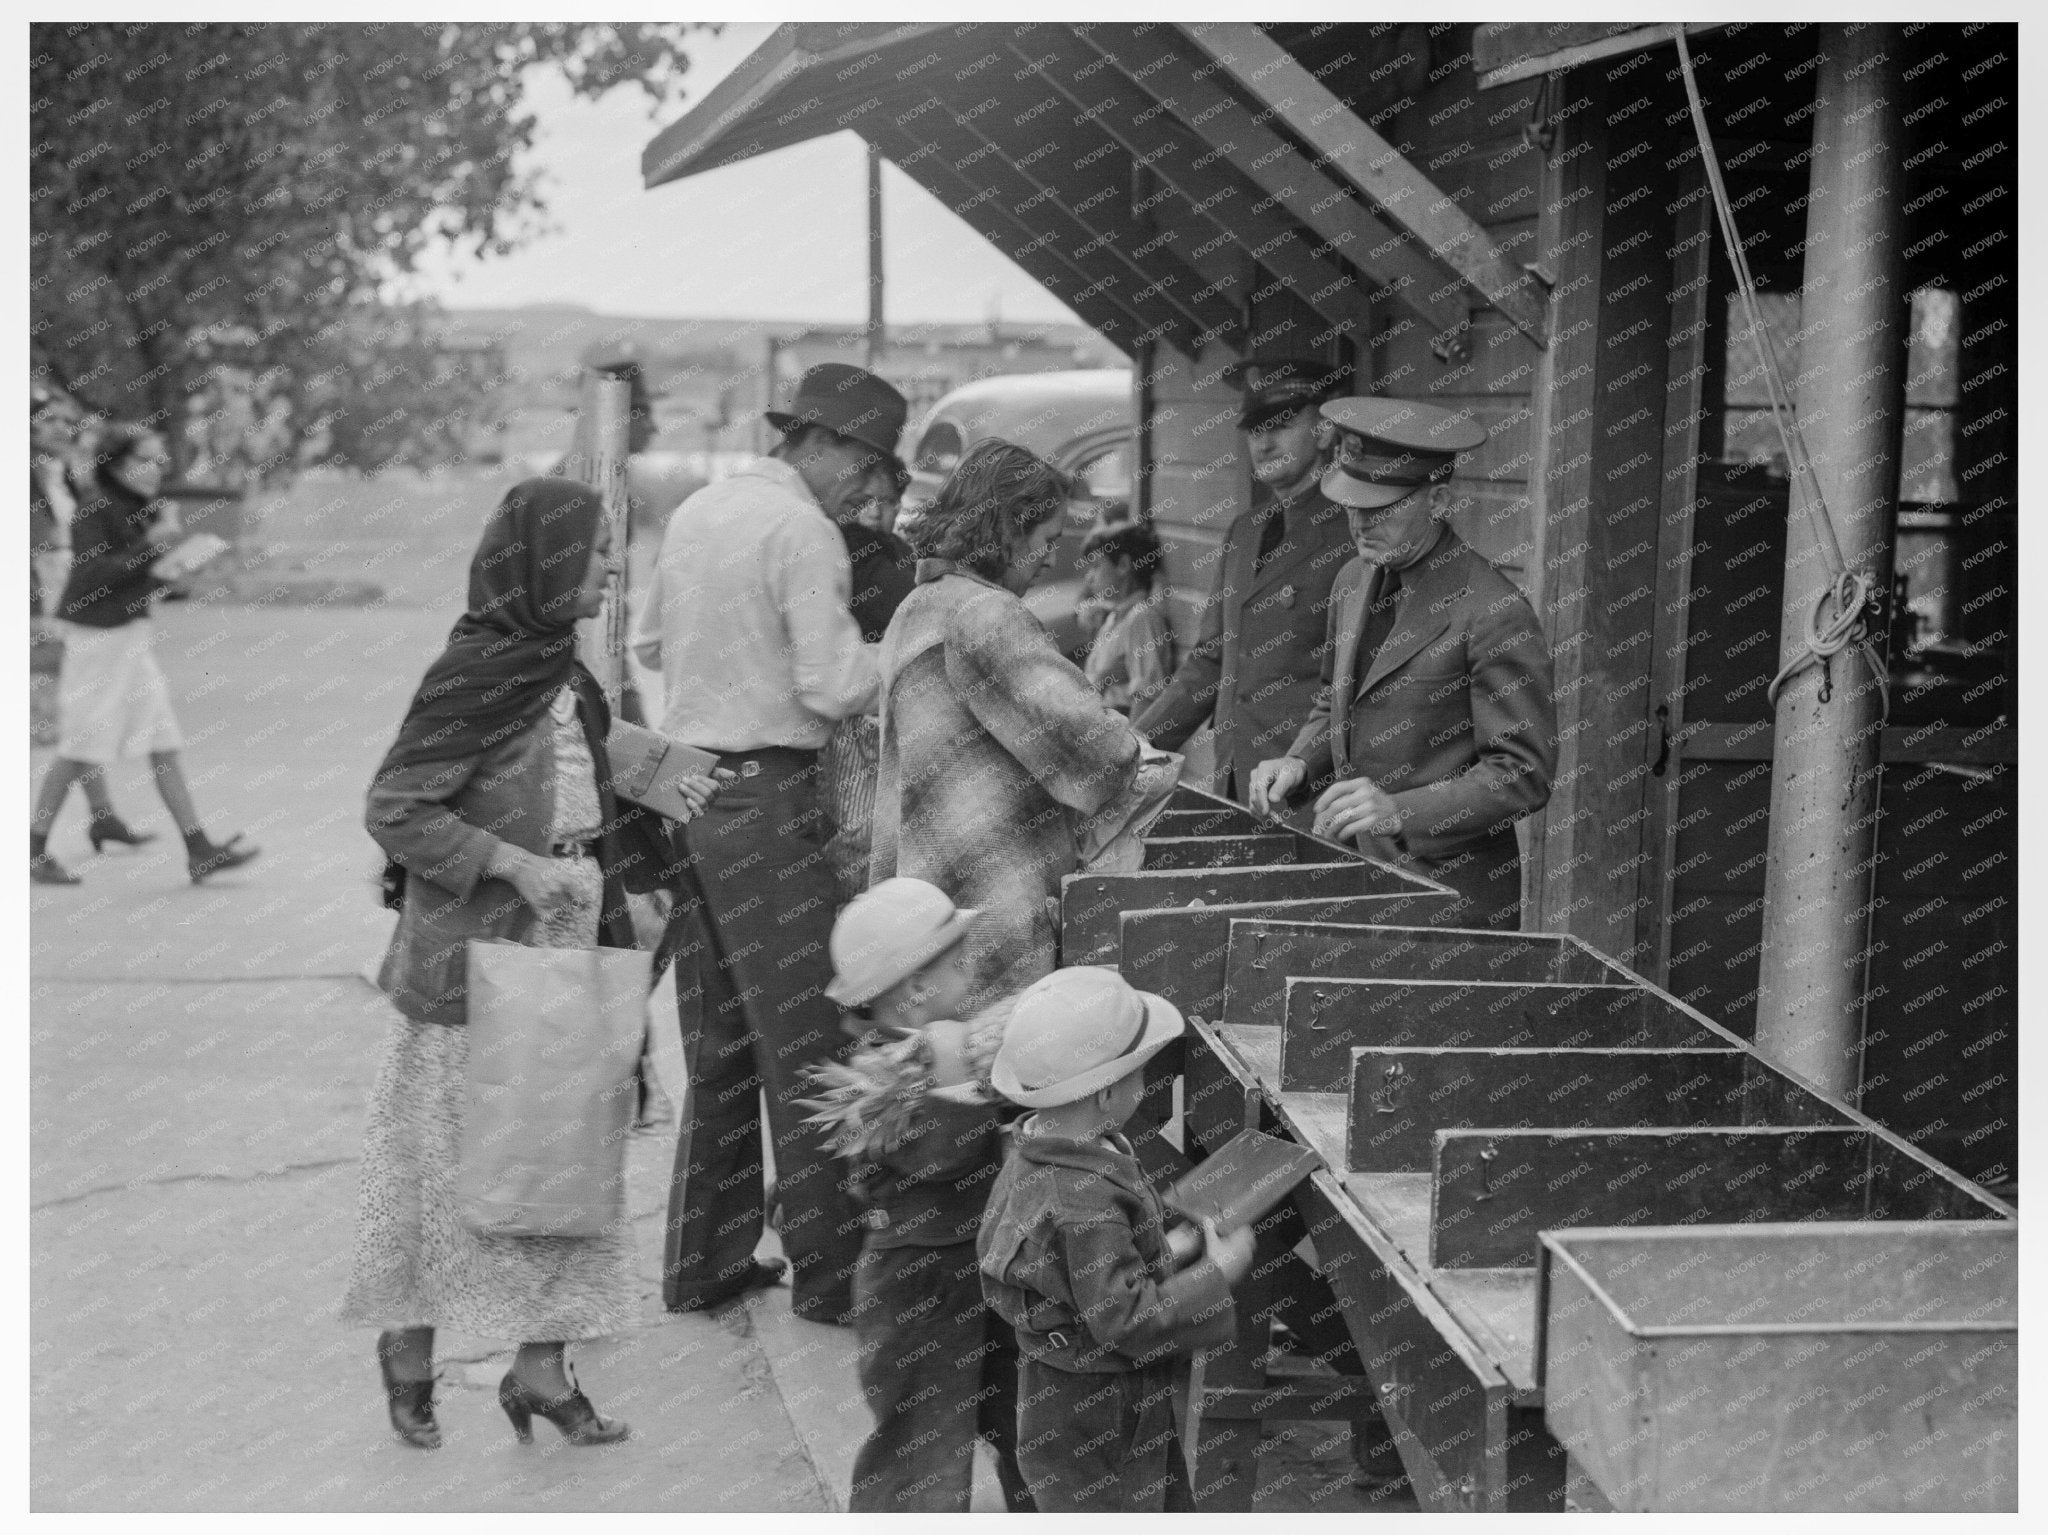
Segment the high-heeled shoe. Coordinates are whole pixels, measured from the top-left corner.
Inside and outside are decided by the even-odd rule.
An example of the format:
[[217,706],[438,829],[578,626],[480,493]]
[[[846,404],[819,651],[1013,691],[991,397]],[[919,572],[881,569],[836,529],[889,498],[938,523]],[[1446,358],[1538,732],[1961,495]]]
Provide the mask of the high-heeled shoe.
[[543,1396],[518,1379],[515,1372],[509,1371],[499,1384],[499,1400],[521,1444],[532,1443],[531,1418],[537,1415],[550,1421],[572,1445],[587,1446],[619,1442],[629,1437],[630,1426],[623,1421],[601,1418],[572,1377],[570,1394],[554,1400]]
[[89,822],[87,833],[95,853],[100,853],[104,843],[115,843],[133,847],[147,844],[157,839],[157,833],[133,831],[116,813],[108,812],[103,815],[94,815]]
[[195,886],[211,875],[246,864],[259,856],[261,849],[252,845],[241,845],[241,833],[229,837],[225,843],[214,844],[203,832],[187,839],[188,876]]
[[390,1360],[380,1350],[379,1361],[392,1429],[400,1442],[416,1448],[431,1449],[440,1447],[442,1441],[433,1409],[433,1380],[402,1380],[393,1374]]
[[48,885],[76,886],[82,884],[81,878],[69,872],[48,852],[31,852],[31,875],[32,883]]

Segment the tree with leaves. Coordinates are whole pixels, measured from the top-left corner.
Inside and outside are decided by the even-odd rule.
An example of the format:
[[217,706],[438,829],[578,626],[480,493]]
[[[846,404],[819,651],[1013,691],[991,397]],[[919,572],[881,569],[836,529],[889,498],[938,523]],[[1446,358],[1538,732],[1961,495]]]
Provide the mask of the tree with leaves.
[[30,27],[32,369],[106,414],[158,425],[181,461],[258,479],[290,469],[309,449],[362,468],[430,460],[484,387],[437,349],[431,308],[406,297],[405,278],[436,243],[503,254],[540,231],[546,203],[534,172],[518,163],[537,126],[522,97],[530,68],[556,66],[582,96],[638,84],[657,105],[672,98],[687,63],[683,24],[193,24],[42,23]]

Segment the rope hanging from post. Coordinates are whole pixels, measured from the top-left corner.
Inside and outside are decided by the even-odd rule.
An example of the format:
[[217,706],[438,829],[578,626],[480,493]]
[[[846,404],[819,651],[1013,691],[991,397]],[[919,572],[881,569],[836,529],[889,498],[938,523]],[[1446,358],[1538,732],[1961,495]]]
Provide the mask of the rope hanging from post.
[[1825,704],[1832,696],[1832,659],[1852,645],[1859,647],[1879,691],[1879,718],[1888,716],[1888,669],[1874,637],[1875,598],[1870,580],[1846,563],[1779,366],[1775,345],[1764,325],[1755,286],[1710,135],[1685,34],[1681,26],[1674,37],[1702,159],[1748,329],[1761,361],[1774,424],[1793,479],[1803,481],[1808,491],[1806,510],[1818,547],[1832,577],[1809,614],[1803,650],[1779,671],[1766,692],[1773,711],[1786,684],[1807,667],[1819,665],[1823,673],[1819,698]]

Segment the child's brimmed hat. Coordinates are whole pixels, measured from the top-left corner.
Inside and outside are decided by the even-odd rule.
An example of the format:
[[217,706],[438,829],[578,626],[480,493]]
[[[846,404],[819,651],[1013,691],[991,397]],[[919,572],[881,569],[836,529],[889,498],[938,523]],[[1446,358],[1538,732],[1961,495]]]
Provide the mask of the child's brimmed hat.
[[836,919],[828,945],[835,973],[825,995],[840,1006],[853,1007],[872,1001],[959,942],[979,913],[974,909],[958,909],[941,889],[925,881],[904,876],[883,880],[851,901]]
[[1090,965],[1057,970],[1028,987],[1018,998],[991,1070],[991,1084],[1007,1099],[1027,1108],[1046,1108],[1076,1102],[1138,1070],[1184,1030],[1181,1012],[1164,998],[1134,989],[1114,970]]

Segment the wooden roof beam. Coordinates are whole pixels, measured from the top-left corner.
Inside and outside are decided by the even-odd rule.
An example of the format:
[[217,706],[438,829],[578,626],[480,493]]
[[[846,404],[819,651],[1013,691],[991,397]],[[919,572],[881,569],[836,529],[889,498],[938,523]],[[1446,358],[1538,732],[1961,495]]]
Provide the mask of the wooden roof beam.
[[1321,155],[1321,163],[1338,174],[1485,301],[1502,312],[1537,346],[1547,346],[1548,299],[1531,275],[1513,266],[1497,251],[1487,230],[1293,57],[1254,25],[1243,23],[1188,24],[1182,28],[1240,89],[1280,117]]
[[1095,67],[1085,87],[1077,77],[1082,69],[1106,63],[1102,55],[1084,51],[1067,27],[1048,25],[1026,42],[1011,41],[1008,48],[1020,59],[1042,70],[1043,77],[1077,110],[1072,131],[1082,134],[1084,123],[1093,126],[1184,200],[1187,208],[1167,210],[1195,217],[1182,225],[1182,240],[1207,227],[1259,262],[1339,332],[1350,331],[1362,342],[1372,334],[1372,312],[1353,271],[1336,258],[1314,255],[1302,227],[1256,204],[1260,190],[1222,166],[1203,165],[1163,114],[1146,115],[1153,100],[1117,68]]
[[[919,141],[885,117],[863,122],[857,130],[896,165],[1118,348],[1130,353],[1159,322],[1125,302],[1115,290],[1123,284],[1084,273],[1043,237],[1023,225],[1016,215],[986,188],[971,184],[933,144]],[[1179,327],[1169,326],[1159,334],[1173,333]]]
[[1267,193],[1267,203],[1281,207],[1378,286],[1371,294],[1398,301],[1428,326],[1433,340],[1462,333],[1469,321],[1468,307],[1455,299],[1459,281],[1447,280],[1406,236],[1388,227],[1204,71],[1206,55],[1176,30],[1156,25],[1144,33],[1126,24],[1103,24],[1075,29],[1078,38],[1137,82],[1162,112],[1171,112],[1185,131],[1208,143],[1211,152]]
[[[934,98],[929,111],[913,127],[913,132],[941,145],[958,144],[960,160],[976,157],[973,177],[1013,198],[1012,211],[1031,210],[1024,222],[1042,224],[1044,234],[1059,231],[1074,242],[1067,253],[1078,260],[1100,254],[1111,270],[1121,269],[1133,280],[1124,297],[1133,303],[1154,297],[1181,319],[1178,336],[1193,343],[1191,355],[1208,339],[1225,339],[1241,326],[1237,308],[1217,295],[1208,278],[1163,248],[1138,256],[1149,235],[1137,227],[1126,187],[1096,188],[1110,195],[1093,199],[1076,196],[1077,190],[1020,163],[1026,157],[1017,145],[999,142],[950,105]],[[1086,200],[1094,203],[1083,212],[1078,205]]]

